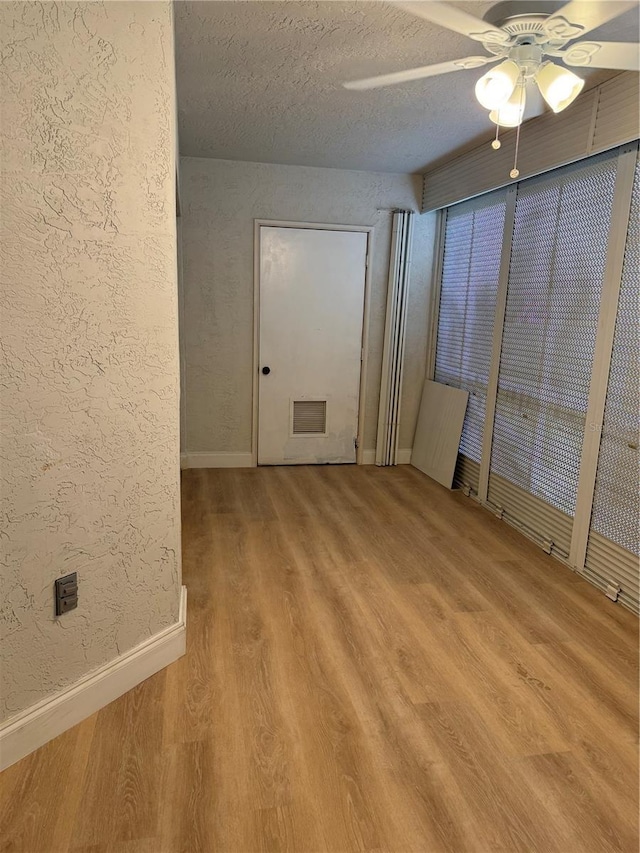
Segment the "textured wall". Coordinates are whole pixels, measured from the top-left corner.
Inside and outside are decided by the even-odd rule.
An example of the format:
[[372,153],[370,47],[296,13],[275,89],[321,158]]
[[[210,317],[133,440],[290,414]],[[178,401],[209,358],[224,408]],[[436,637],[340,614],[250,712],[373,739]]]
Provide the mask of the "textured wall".
[[[0,3],[2,46],[2,310],[2,554],[2,718],[10,717],[177,621],[180,590],[178,456],[178,380],[174,150],[174,84],[171,6],[166,2],[23,3]],[[53,617],[53,578],[77,570],[79,574],[79,608],[57,620]]]
[[[421,187],[419,176],[349,171],[192,158],[181,158],[184,309],[183,333],[186,361],[186,449],[190,452],[247,452],[251,451],[253,343],[253,232],[254,218],[374,226],[365,430],[364,445],[367,450],[375,447],[392,215],[390,207],[417,208]],[[430,278],[434,217],[416,218],[416,252],[412,279],[407,366],[400,439],[411,445],[424,370],[424,348],[427,306],[427,285]]]

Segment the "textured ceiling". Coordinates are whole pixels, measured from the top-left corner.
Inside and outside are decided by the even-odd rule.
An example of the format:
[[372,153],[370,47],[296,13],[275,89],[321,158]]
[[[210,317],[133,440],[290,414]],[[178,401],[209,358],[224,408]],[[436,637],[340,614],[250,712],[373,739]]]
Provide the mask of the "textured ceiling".
[[[463,36],[431,24],[385,2],[322,0],[223,2],[219,0],[180,1],[175,4],[178,99],[181,154],[189,156],[380,171],[417,172],[491,134],[492,125],[473,95],[473,86],[483,69],[469,70],[367,92],[346,91],[340,82],[481,53],[482,47]],[[637,14],[632,11],[596,33],[611,40],[632,40],[638,29]],[[454,4],[481,17],[494,3],[490,2],[462,2]]]

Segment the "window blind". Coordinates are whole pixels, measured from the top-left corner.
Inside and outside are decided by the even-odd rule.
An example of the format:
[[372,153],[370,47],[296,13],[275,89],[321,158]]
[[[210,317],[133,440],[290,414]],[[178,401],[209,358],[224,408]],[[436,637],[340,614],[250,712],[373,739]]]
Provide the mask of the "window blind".
[[638,464],[640,395],[638,382],[640,376],[638,326],[638,309],[640,299],[640,165],[636,164],[629,224],[627,235],[608,385],[602,429],[593,505],[585,568],[585,573],[601,587],[620,587],[620,598],[637,612],[640,608],[639,528],[640,520],[640,502],[638,486]]
[[560,555],[568,557],[584,431],[616,173],[616,155],[607,153],[525,182],[518,186],[490,467],[488,500]]
[[[640,612],[639,477],[640,414],[638,305],[640,301],[640,170],[635,143],[518,183],[515,192],[499,191],[448,208],[442,233],[441,300],[434,356],[434,379],[469,390],[471,395],[454,483],[480,493],[485,504],[561,559],[569,560],[583,575],[636,612]],[[606,358],[594,373],[594,352],[602,356],[606,347]],[[589,412],[603,424],[585,424]],[[613,292],[617,311],[612,318],[610,296]],[[603,369],[609,372],[605,397]]]
[[445,225],[439,314],[434,377],[436,381],[469,391],[469,399],[462,434],[458,464],[454,481],[477,491],[486,407],[487,387],[491,359],[492,339],[507,194],[502,191],[457,206],[448,212]]

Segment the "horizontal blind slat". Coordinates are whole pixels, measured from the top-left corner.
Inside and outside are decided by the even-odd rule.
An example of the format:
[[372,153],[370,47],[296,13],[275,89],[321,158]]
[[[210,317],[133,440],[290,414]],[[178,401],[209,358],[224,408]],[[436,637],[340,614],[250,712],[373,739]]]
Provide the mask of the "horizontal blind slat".
[[494,474],[490,478],[489,482],[488,499],[489,503],[502,509],[534,532],[543,540],[547,540],[554,543],[558,550],[568,555],[570,547],[573,522],[572,518],[544,501],[519,488],[504,478]]

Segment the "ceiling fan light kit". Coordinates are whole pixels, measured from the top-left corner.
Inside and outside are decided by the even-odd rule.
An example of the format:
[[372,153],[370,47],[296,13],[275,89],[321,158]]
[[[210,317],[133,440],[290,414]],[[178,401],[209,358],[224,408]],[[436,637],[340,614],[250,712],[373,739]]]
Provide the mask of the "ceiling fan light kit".
[[522,95],[516,90],[525,86],[528,81],[535,80],[541,93],[553,112],[557,113],[569,106],[582,90],[584,81],[567,69],[564,69],[550,61],[543,62],[543,50],[537,45],[522,44],[510,49],[509,58],[480,78],[475,87],[476,96],[481,105],[490,110],[490,119],[495,123],[508,128],[516,127],[522,122],[524,114],[524,91]]
[[394,3],[414,15],[480,42],[490,56],[473,56],[343,84],[350,89],[370,89],[500,62],[477,81],[475,88],[476,99],[489,111],[489,119],[497,125],[496,137],[491,144],[494,149],[500,149],[499,127],[517,128],[516,155],[511,177],[518,177],[517,160],[520,128],[524,117],[527,84],[535,83],[552,111],[558,113],[572,104],[584,87],[584,81],[569,70],[544,57],[550,56],[569,66],[640,71],[640,53],[636,43],[582,41],[572,42],[638,5],[638,0],[571,0],[565,3],[552,0],[505,0],[496,4],[480,19],[458,8],[436,0],[411,1]]

